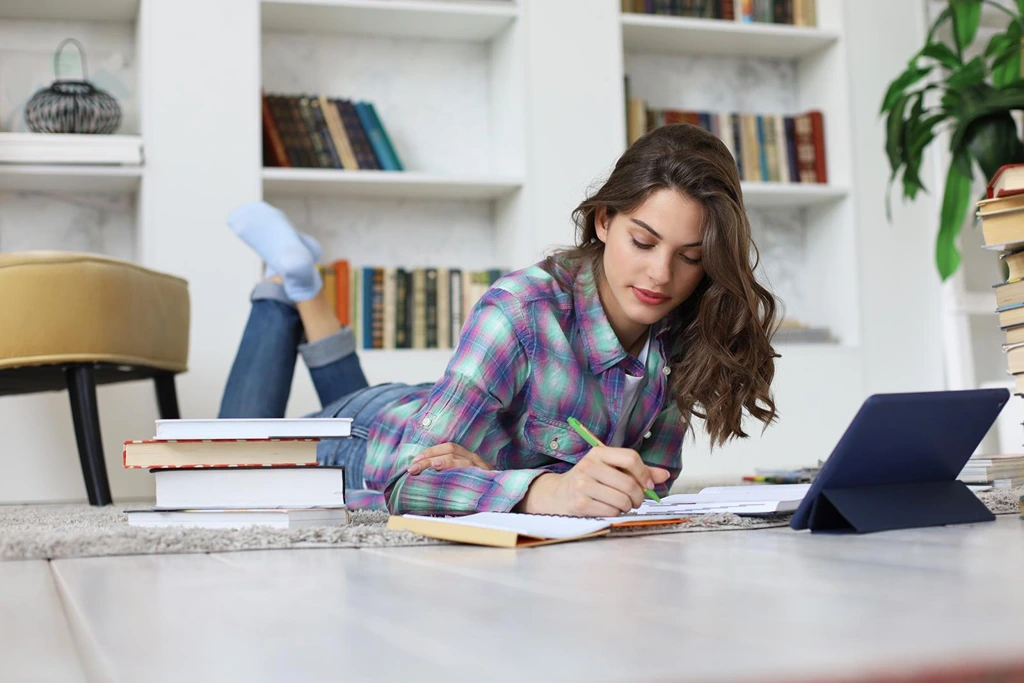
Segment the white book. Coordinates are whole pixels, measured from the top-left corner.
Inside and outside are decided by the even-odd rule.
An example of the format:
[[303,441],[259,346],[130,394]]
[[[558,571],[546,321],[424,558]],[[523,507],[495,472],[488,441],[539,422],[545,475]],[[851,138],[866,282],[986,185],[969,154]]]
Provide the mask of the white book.
[[155,471],[156,509],[170,510],[193,509],[216,509],[345,507],[343,467],[266,467],[167,469]]
[[232,418],[230,419],[192,419],[156,420],[156,440],[164,441],[168,440],[253,439],[273,439],[296,438],[303,439],[322,438],[345,438],[351,435],[351,418]]
[[676,494],[662,497],[660,504],[647,500],[634,513],[641,515],[688,514],[692,515],[722,513],[756,515],[795,511],[810,488],[810,484],[792,484],[790,485],[764,485],[708,487],[695,494]]
[[0,133],[0,163],[23,164],[64,164],[141,165],[143,161],[142,141],[141,136],[115,135],[59,134],[27,133]]
[[126,511],[129,525],[139,527],[237,528],[256,526],[289,529],[326,526],[340,526],[348,524],[350,520],[349,511],[344,507],[300,509],[248,509],[244,510],[224,509],[198,510],[164,510],[146,509]]

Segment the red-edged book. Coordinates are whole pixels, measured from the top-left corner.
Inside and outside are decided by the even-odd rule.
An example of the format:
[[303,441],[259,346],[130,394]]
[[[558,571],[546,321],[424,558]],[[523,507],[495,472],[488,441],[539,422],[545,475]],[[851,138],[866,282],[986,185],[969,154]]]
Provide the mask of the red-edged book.
[[194,440],[135,440],[123,442],[123,467],[131,469],[217,468],[270,466],[275,467],[287,466],[297,467],[318,465],[316,455],[318,439],[200,439]]
[[1024,164],[1008,164],[999,168],[987,185],[987,197],[991,199],[1024,194]]

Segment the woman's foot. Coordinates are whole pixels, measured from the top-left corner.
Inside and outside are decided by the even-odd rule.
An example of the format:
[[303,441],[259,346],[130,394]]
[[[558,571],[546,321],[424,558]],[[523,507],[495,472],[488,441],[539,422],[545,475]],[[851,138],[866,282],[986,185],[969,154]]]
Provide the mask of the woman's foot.
[[316,265],[323,252],[314,238],[298,233],[281,211],[263,201],[244,204],[235,210],[228,216],[228,224],[237,235],[258,253],[267,265],[267,276],[281,275],[285,292],[294,303],[314,298],[322,288],[322,280]]

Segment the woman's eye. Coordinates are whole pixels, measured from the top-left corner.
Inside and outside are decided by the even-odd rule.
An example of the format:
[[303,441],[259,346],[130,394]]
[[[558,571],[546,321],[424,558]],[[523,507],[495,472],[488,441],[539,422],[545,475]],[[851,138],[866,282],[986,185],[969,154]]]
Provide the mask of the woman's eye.
[[642,243],[631,237],[631,241],[634,246],[639,249],[645,250],[653,248],[654,245],[650,244]]
[[684,254],[680,254],[680,258],[686,263],[690,265],[697,265],[701,263],[701,259],[699,258],[694,259],[689,257]]

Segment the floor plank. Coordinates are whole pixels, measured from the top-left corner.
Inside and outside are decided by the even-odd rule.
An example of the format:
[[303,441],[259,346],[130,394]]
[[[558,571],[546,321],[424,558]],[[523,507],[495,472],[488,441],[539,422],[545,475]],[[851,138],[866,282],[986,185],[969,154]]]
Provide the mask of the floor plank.
[[856,536],[795,533],[787,529],[662,535],[624,539],[604,539],[517,551],[461,546],[436,546],[350,550],[259,551],[213,555],[149,556],[54,561],[58,583],[84,624],[111,681],[313,680],[521,681],[820,680],[825,676],[903,671],[955,661],[1008,661],[1024,652],[1020,615],[1024,612],[1024,521],[1007,515],[995,523]]
[[0,650],[0,679],[11,682],[52,681],[72,683],[85,682],[87,678],[65,616],[47,561],[0,562],[0,642],[3,646]]

